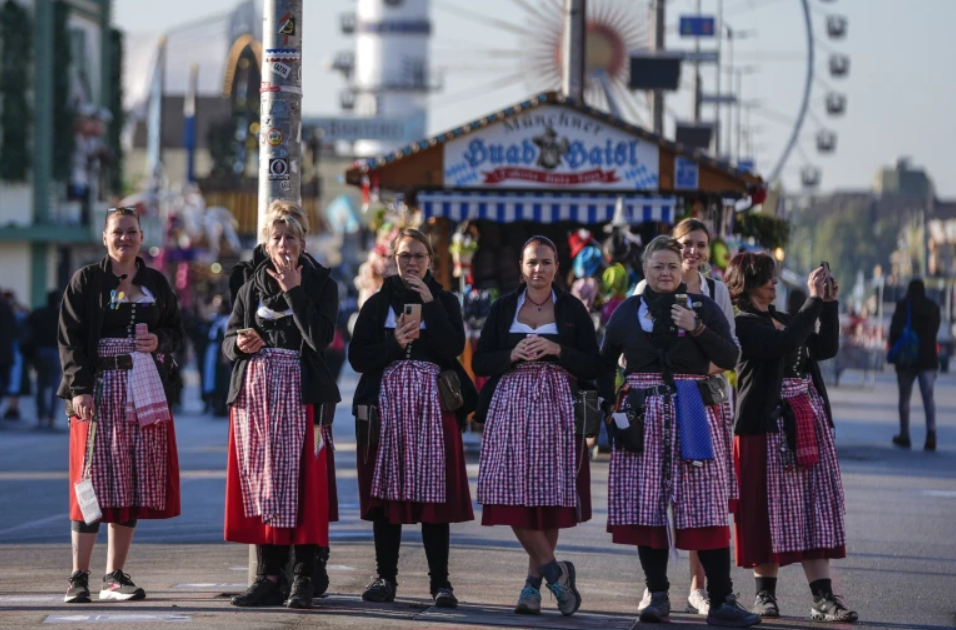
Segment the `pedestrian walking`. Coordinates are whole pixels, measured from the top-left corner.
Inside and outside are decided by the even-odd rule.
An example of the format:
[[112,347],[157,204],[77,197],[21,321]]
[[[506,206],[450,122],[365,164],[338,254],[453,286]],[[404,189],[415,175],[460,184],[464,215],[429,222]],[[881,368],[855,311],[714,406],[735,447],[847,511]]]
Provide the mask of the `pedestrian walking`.
[[811,618],[818,621],[851,622],[858,618],[833,592],[828,562],[845,556],[844,496],[835,446],[832,413],[818,362],[835,357],[839,347],[838,286],[823,266],[813,271],[807,280],[809,298],[794,317],[773,308],[777,285],[775,260],[766,254],[741,253],[734,257],[725,276],[730,293],[740,311],[735,320],[742,355],[737,369],[739,394],[735,427],[734,457],[740,482],[740,498],[734,507],[737,566],[754,569],[756,596],[753,611],[764,618],[780,617],[775,591],[779,566],[801,562],[812,592]]
[[[173,356],[185,339],[176,297],[162,273],[146,266],[139,253],[144,237],[135,208],[123,207],[109,210],[102,238],[108,254],[101,262],[77,270],[65,292],[59,318],[58,342],[63,378],[56,394],[66,401],[66,412],[70,420],[70,513],[73,548],[73,571],[64,601],[70,604],[90,602],[89,578],[91,558],[101,521],[110,524],[106,572],[99,595],[100,600],[139,600],[146,596],[124,570],[138,519],[167,519],[180,515],[179,467],[173,419],[169,403],[171,391],[180,386]],[[103,518],[87,523],[73,486],[89,477]]]
[[454,608],[459,604],[449,578],[450,524],[474,520],[461,433],[465,419],[474,409],[477,396],[472,382],[458,361],[466,342],[461,309],[457,297],[442,288],[429,271],[435,253],[427,237],[418,230],[406,229],[400,233],[394,245],[398,274],[386,278],[380,291],[369,298],[359,311],[347,357],[354,370],[362,375],[355,391],[353,409],[356,419],[358,448],[357,459],[361,517],[373,523],[377,573],[361,596],[367,602],[393,602],[396,595],[402,525],[421,523],[423,544],[429,568],[430,590],[437,607]]
[[57,338],[57,332],[61,299],[63,294],[59,291],[50,291],[47,296],[46,306],[37,309],[30,314],[27,321],[32,358],[37,376],[36,387],[36,407],[39,428],[53,429],[56,405],[56,392],[62,377]]
[[12,305],[0,294],[0,402],[3,401],[10,385],[10,374],[12,370],[14,361],[14,346],[16,338],[16,321]]
[[[671,232],[672,237],[678,241],[682,249],[681,268],[681,280],[685,284],[688,293],[705,295],[713,300],[720,308],[730,326],[730,331],[735,343],[739,345],[736,338],[734,322],[734,309],[726,284],[707,275],[704,270],[709,268],[709,263],[711,235],[706,223],[694,218],[687,218],[678,223]],[[687,612],[707,616],[709,608],[706,589],[704,588],[705,574],[696,551],[690,550],[689,555],[690,591],[688,595]],[[720,410],[726,429],[728,442],[731,438],[733,419],[732,389],[725,377],[721,375],[728,393],[728,400],[720,405]],[[651,602],[650,591],[646,590],[637,611],[641,612]],[[647,280],[642,280],[636,287],[633,295],[642,295]],[[723,370],[712,368],[711,372],[721,374]]]
[[910,404],[914,382],[918,380],[926,421],[925,451],[935,451],[937,443],[934,391],[935,382],[939,368],[937,336],[941,321],[940,307],[926,296],[925,285],[922,279],[914,279],[909,284],[906,297],[898,303],[891,322],[889,344],[892,349],[899,341],[908,327],[915,336],[915,353],[898,353],[894,360],[899,392],[900,433],[892,438],[893,445],[903,448],[911,448],[910,425]]
[[[339,521],[337,484],[335,468],[335,448],[333,436],[334,406],[326,405],[320,428],[325,451],[327,482],[328,517],[330,522]],[[231,305],[235,304],[240,289],[252,278],[257,267],[263,264],[270,258],[265,244],[260,244],[254,249],[251,261],[243,261],[235,265],[230,275],[229,281]],[[327,566],[330,556],[330,547],[326,544],[317,546],[315,563],[312,578],[315,597],[320,597],[327,591],[329,584]],[[308,225],[308,220],[301,206],[288,200],[275,200],[270,204],[268,212],[272,215],[290,216],[303,226]],[[331,344],[327,345],[321,353],[327,368],[331,371],[329,351],[335,342],[334,336]],[[314,258],[304,251],[300,254],[315,268],[326,269]],[[257,559],[258,565],[262,566],[263,560],[260,555]],[[332,375],[337,383],[337,377],[333,370]],[[330,277],[334,285],[338,286],[334,279]]]
[[9,372],[9,378],[6,388],[7,406],[1,417],[6,420],[18,421],[22,419],[20,408],[20,402],[22,397],[31,395],[30,365],[32,361],[27,323],[29,309],[17,301],[15,294],[11,291],[5,291],[2,296],[11,307],[13,311],[13,325],[12,329],[13,347],[13,360]]
[[[328,453],[321,428],[330,407],[341,400],[339,390],[324,361],[322,353],[333,339],[339,293],[327,270],[303,254],[308,224],[300,213],[269,210],[263,229],[265,259],[260,262],[238,292],[222,346],[226,357],[234,364],[227,403],[231,404],[224,536],[227,541],[257,545],[259,557],[256,580],[245,592],[231,599],[234,606],[263,606],[283,604],[290,608],[311,608],[314,595],[313,571],[319,547],[328,547],[329,514]],[[293,581],[290,589],[284,574],[291,546],[294,550]]]
[[[706,575],[709,606],[707,624],[742,628],[759,623],[759,617],[742,608],[735,597],[730,572],[728,507],[734,491],[731,447],[720,407],[727,395],[724,380],[709,376],[712,364],[722,369],[734,368],[739,354],[726,319],[715,302],[704,295],[689,293],[681,280],[682,245],[674,239],[661,235],[650,242],[644,250],[643,270],[648,283],[641,296],[631,296],[620,305],[609,322],[601,354],[605,366],[598,388],[606,401],[616,401],[609,423],[614,443],[609,474],[608,527],[616,544],[636,545],[651,599],[639,616],[642,622],[657,623],[668,620],[671,610],[667,572],[669,557],[676,558],[677,549],[696,550]],[[616,369],[622,352],[626,361],[626,385],[615,395]]]
[[569,616],[581,606],[573,562],[556,560],[555,553],[560,531],[591,519],[590,473],[584,426],[575,424],[574,393],[582,388],[593,389],[600,367],[596,333],[587,309],[580,300],[553,285],[558,269],[557,248],[549,238],[535,235],[522,247],[520,265],[523,287],[496,300],[484,325],[472,363],[476,375],[490,378],[480,393],[476,421],[485,423],[477,488],[478,502],[482,504],[482,525],[509,525],[528,555],[528,573],[514,612],[521,614],[540,614],[542,582],[545,578],[562,614]]

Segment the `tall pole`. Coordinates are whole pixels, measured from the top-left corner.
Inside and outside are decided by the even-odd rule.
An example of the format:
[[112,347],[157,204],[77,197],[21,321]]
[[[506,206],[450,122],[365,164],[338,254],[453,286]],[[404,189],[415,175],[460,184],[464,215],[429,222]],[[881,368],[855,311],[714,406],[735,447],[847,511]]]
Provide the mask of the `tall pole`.
[[[717,50],[718,56],[715,88],[717,96],[721,97],[721,77],[723,70],[722,43],[723,37],[723,0],[718,0],[717,17]],[[714,153],[719,156],[721,143],[720,105],[719,98],[714,107],[715,132],[714,145]]]
[[[666,0],[653,0],[651,7],[651,19],[653,31],[653,43],[652,50],[656,53],[664,52],[665,46],[665,16]],[[653,90],[651,95],[654,133],[663,136],[664,122],[664,90]]]
[[195,183],[196,115],[196,99],[198,83],[199,64],[191,64],[186,96],[184,100],[184,144],[186,152],[186,182]]
[[[699,123],[701,118],[701,85],[700,64],[699,60],[695,60],[694,64],[693,87],[693,105],[692,118],[694,123]],[[695,12],[700,18],[702,9],[701,4],[701,0],[695,0]],[[694,48],[695,54],[699,55],[700,51],[700,37],[695,37]]]
[[736,93],[737,97],[736,112],[736,134],[735,157],[735,164],[739,164],[742,132],[741,117],[741,111],[743,106],[741,101],[742,95],[742,71],[736,71]]
[[258,230],[260,234],[270,204],[276,200],[287,200],[301,204],[301,173],[302,169],[301,132],[302,73],[301,62],[303,0],[265,0],[263,10],[263,39],[260,129]]
[[[734,78],[733,74],[734,70],[734,36],[733,29],[727,25],[727,34],[728,62],[727,66],[728,78],[728,91],[735,99],[739,98],[734,93]],[[729,158],[732,151],[732,118],[734,103],[728,104],[727,113],[726,125],[727,130],[726,139],[726,151],[725,155]]]
[[562,93],[580,103],[584,104],[585,84],[586,21],[586,0],[564,0],[563,13],[564,23],[562,49]]

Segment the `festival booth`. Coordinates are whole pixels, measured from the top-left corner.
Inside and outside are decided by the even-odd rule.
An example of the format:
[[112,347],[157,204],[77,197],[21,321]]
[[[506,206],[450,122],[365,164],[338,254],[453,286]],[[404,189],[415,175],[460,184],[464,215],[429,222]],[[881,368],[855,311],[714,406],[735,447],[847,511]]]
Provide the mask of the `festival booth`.
[[521,245],[533,234],[547,235],[558,245],[561,282],[593,309],[597,326],[640,278],[639,253],[643,244],[687,215],[708,219],[720,235],[729,233],[736,203],[763,201],[763,181],[758,177],[555,92],[548,92],[383,156],[357,161],[345,175],[348,183],[362,188],[367,209],[378,208],[379,215],[369,221],[380,228],[380,237],[361,276],[362,290],[373,292],[382,275],[388,275],[388,251],[398,227],[418,226],[432,236],[438,254],[433,273],[445,286],[461,290],[468,325],[476,337],[491,301],[500,293],[516,288],[520,280],[518,261]]

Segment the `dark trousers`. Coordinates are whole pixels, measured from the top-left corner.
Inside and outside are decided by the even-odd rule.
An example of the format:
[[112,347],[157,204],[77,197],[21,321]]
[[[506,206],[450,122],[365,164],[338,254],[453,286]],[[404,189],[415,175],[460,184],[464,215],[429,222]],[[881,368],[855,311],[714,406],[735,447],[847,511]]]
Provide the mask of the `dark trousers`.
[[[430,589],[433,596],[440,588],[449,588],[448,572],[450,539],[450,528],[448,524],[421,523],[423,544],[429,569]],[[402,525],[389,522],[386,518],[380,517],[373,522],[373,528],[378,576],[397,584],[398,564],[401,543]]]
[[[274,576],[282,574],[289,559],[290,545],[258,545],[260,563],[258,569],[259,575]],[[293,572],[294,576],[311,577],[318,545],[296,545],[291,547],[294,551],[293,566]]]
[[58,350],[54,348],[38,348],[36,352],[35,365],[37,376],[36,403],[38,419],[54,419],[56,404],[56,391],[60,383],[62,373]]
[[[733,586],[730,574],[731,568],[730,549],[726,548],[698,551],[698,556],[706,574],[708,596],[712,606],[717,607],[733,592]],[[670,584],[667,577],[668,557],[668,549],[656,549],[644,546],[638,546],[638,553],[645,576],[647,589],[651,592],[668,592]]]
[[923,370],[906,368],[897,370],[897,376],[899,391],[899,410],[901,435],[908,436],[910,424],[910,403],[914,382],[918,379],[922,399],[926,418],[927,431],[936,431],[935,405],[933,391],[937,374],[936,370]]

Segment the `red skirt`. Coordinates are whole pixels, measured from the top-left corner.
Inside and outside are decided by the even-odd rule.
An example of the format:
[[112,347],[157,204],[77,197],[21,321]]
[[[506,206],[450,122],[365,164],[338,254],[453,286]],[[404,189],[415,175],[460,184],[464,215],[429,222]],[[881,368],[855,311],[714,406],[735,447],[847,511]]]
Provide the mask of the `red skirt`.
[[777,564],[783,566],[800,562],[804,560],[841,559],[846,557],[845,545],[824,549],[813,549],[783,553],[774,553],[772,549],[771,527],[767,505],[768,500],[767,479],[767,435],[735,436],[734,447],[734,459],[740,485],[739,500],[732,503],[736,543],[736,565],[743,568],[752,568],[761,564]]
[[[134,519],[139,520],[166,519],[179,516],[181,512],[179,467],[174,421],[166,423],[167,437],[167,465],[165,509],[161,510],[138,506],[118,507],[101,507],[102,515],[101,523],[123,523]],[[73,487],[75,483],[82,479],[90,422],[82,421],[74,415],[69,419],[70,431],[69,470],[70,485],[69,490],[69,511],[71,521],[84,521]]]
[[446,503],[423,503],[407,501],[390,501],[370,496],[378,450],[378,446],[358,445],[356,454],[360,501],[360,513],[363,520],[373,521],[382,514],[393,524],[438,523],[456,523],[474,520],[462,438],[454,413],[443,412],[442,420],[446,473]]
[[[722,549],[730,546],[730,530],[728,526],[715,526],[711,527],[675,529],[675,545],[678,549],[695,551],[717,549]],[[626,525],[612,526],[608,525],[607,529],[612,535],[612,542],[618,544],[645,546],[657,549],[668,549],[669,545],[666,527],[657,527],[633,525]]]
[[[313,430],[306,431],[300,464],[298,492],[298,525],[294,528],[274,528],[264,524],[261,518],[245,516],[242,492],[240,484],[234,433],[230,420],[229,443],[227,467],[224,540],[247,544],[297,545],[314,544],[328,547],[329,500],[328,495],[327,462],[330,448],[322,448],[318,458],[314,457]],[[307,405],[307,421],[310,428],[314,425],[314,409],[312,405]]]
[[538,530],[571,528],[592,518],[592,506],[590,488],[590,470],[586,442],[576,437],[576,460],[580,465],[575,484],[579,503],[578,508],[555,506],[539,506],[533,507],[489,504],[482,506],[482,525],[487,526],[501,525]]
[[329,522],[337,522],[339,518],[337,489],[337,485],[335,471],[335,451],[331,426],[322,426],[322,434],[326,444],[325,452],[327,467],[329,518]]

